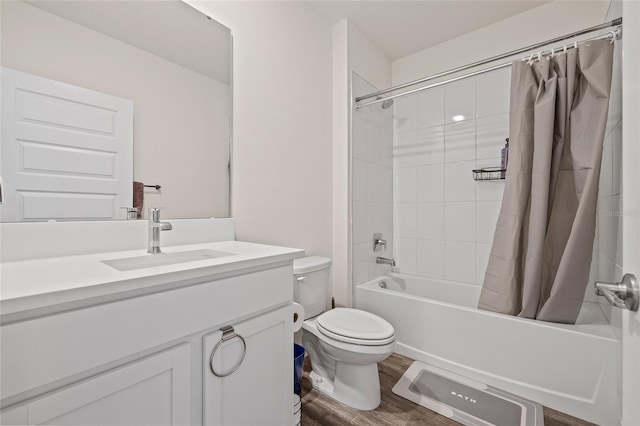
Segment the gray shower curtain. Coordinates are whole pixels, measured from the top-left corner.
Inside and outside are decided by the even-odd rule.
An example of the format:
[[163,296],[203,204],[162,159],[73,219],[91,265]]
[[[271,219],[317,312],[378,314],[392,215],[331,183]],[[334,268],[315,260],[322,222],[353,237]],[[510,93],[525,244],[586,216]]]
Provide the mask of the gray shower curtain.
[[552,322],[575,323],[582,304],[589,275],[596,224],[596,207],[604,136],[608,112],[614,46],[607,40],[597,40],[553,57],[545,57],[531,65],[522,61],[514,62],[512,68],[510,105],[509,160],[503,199],[478,307],[487,310]]

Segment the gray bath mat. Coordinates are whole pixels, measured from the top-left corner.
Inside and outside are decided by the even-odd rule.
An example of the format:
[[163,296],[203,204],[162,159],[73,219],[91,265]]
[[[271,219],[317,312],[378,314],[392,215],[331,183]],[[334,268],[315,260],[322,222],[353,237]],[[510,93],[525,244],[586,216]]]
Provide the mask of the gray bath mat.
[[404,374],[391,391],[400,396],[465,425],[472,426],[485,426],[489,425],[502,426],[544,426],[543,409],[541,405],[489,386],[423,363],[415,361]]

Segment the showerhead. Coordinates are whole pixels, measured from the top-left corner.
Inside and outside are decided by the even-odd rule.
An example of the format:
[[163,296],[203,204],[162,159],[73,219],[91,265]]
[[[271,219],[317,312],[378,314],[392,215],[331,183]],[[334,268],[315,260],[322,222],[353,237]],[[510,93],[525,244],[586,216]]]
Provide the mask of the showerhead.
[[[385,110],[389,108],[393,105],[393,99],[387,99],[383,101],[381,105],[383,110],[384,108]],[[384,99],[380,96],[379,96],[375,99],[377,100]]]

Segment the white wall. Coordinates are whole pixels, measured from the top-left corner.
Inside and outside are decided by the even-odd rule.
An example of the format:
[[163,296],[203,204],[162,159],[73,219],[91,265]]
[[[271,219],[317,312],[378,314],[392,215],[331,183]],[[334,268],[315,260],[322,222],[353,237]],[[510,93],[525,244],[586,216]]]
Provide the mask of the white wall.
[[233,36],[233,67],[234,103],[232,201],[232,215],[235,219],[237,239],[303,248],[310,254],[332,256],[332,29],[330,24],[309,6],[299,2],[238,2],[232,1],[190,2],[196,7],[230,28]]
[[144,207],[164,207],[163,217],[186,218],[227,216],[228,185],[227,172],[228,144],[229,86],[144,51],[21,2],[3,0],[2,5],[2,66],[128,99],[134,101],[134,179],[145,183],[162,185],[162,191],[146,190]]
[[389,87],[392,82],[391,65],[390,61],[381,50],[362,34],[355,24],[347,20],[348,27],[349,64],[351,71],[358,73],[361,77],[380,90]]
[[349,51],[348,35],[349,31],[349,24],[346,19],[334,25],[333,30],[333,166],[333,250],[332,278],[333,293],[337,306],[352,306],[352,293],[350,288],[352,264],[351,249],[350,196],[351,192],[350,177],[350,114],[351,102],[350,98]]
[[598,24],[603,22],[609,4],[609,0],[596,0],[594,1],[554,1],[501,21],[393,62],[392,67],[392,76],[394,85],[414,80],[500,54]]

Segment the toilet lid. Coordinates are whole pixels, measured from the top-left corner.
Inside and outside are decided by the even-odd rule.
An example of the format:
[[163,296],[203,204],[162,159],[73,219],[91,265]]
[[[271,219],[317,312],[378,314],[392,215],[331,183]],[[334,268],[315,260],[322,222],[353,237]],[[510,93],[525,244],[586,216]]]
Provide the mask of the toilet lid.
[[345,308],[336,308],[324,313],[317,318],[317,323],[319,331],[328,336],[338,340],[350,343],[362,344],[379,345],[390,343],[394,340],[394,328],[390,323],[376,315],[362,310]]

